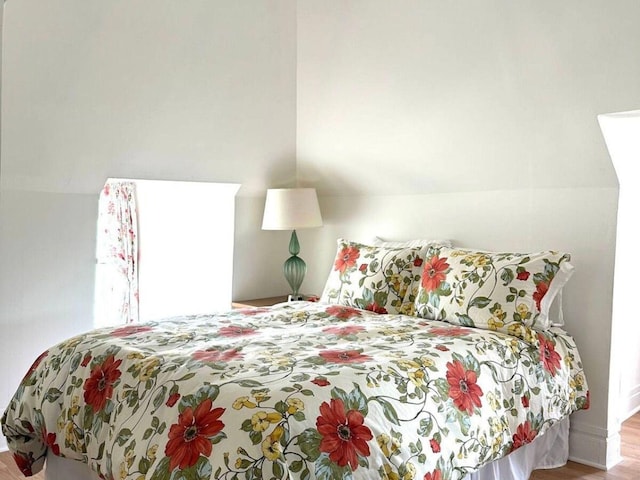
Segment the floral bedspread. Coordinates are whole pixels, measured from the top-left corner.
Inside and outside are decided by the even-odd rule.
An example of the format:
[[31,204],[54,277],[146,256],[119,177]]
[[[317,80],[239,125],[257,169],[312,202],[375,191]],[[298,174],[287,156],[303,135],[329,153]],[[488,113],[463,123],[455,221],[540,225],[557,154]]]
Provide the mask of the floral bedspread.
[[549,426],[577,409],[588,408],[589,398],[581,362],[573,340],[558,328],[546,333],[525,330],[520,337],[400,315],[380,315],[341,306],[300,302],[267,308],[239,310],[213,316],[194,316],[119,328],[101,329],[69,339],[43,353],[25,376],[2,419],[2,428],[17,463],[26,476],[39,471],[48,453],[85,462],[104,479],[323,479],[459,479],[488,462],[505,455],[543,434]]

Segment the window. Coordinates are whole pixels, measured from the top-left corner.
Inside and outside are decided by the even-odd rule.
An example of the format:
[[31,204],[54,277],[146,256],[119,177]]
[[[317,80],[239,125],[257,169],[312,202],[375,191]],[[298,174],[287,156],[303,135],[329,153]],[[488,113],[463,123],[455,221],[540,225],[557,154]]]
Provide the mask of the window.
[[[178,315],[205,313],[230,309],[232,291],[235,197],[240,185],[234,184],[140,180],[129,180],[135,183],[136,192],[138,227],[138,262],[139,322]],[[99,264],[96,273],[95,323],[100,325],[98,309],[109,308],[99,296],[101,269]]]

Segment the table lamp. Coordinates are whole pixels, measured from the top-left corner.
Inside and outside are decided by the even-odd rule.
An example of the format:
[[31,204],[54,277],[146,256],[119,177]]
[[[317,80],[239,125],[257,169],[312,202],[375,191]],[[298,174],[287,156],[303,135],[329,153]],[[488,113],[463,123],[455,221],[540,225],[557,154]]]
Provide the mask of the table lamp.
[[315,188],[286,188],[284,189],[268,189],[266,199],[262,226],[262,230],[292,230],[291,238],[289,244],[289,251],[291,255],[285,262],[283,268],[284,275],[292,291],[289,300],[302,300],[299,290],[305,276],[307,267],[303,259],[299,257],[300,247],[295,229],[318,227],[322,226],[322,220]]

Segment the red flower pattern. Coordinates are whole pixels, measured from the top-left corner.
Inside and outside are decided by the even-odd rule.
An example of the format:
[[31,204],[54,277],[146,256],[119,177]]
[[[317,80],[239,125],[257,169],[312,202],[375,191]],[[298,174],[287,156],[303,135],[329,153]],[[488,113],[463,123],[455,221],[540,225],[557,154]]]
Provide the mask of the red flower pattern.
[[116,329],[111,332],[111,336],[118,337],[124,337],[140,333],[144,333],[154,330],[148,326],[142,326],[130,325],[122,327]]
[[220,419],[225,410],[224,408],[213,408],[212,400],[208,398],[196,407],[194,412],[191,407],[187,407],[178,417],[178,423],[171,425],[169,433],[169,440],[165,449],[165,455],[170,457],[169,471],[179,468],[183,470],[196,464],[201,454],[207,457],[211,454],[213,446],[210,438],[221,432],[225,425]]
[[331,305],[326,308],[326,312],[330,315],[342,320],[347,319],[354,317],[359,317],[363,314],[359,310],[351,307],[336,305]]
[[45,444],[54,455],[59,456],[60,454],[60,448],[58,444],[56,444],[56,433],[48,433],[45,428],[42,433],[43,440]]
[[483,395],[482,389],[477,385],[477,373],[473,370],[466,370],[464,366],[461,362],[456,360],[452,363],[448,361],[446,377],[449,385],[449,396],[453,401],[455,406],[462,411],[466,411],[470,416],[473,412],[475,407],[481,407],[481,399],[479,397]]
[[228,362],[232,360],[239,359],[243,358],[243,354],[236,349],[230,349],[228,350],[200,350],[193,353],[192,358],[199,361],[212,363],[217,362]]
[[324,350],[319,353],[320,356],[328,362],[335,363],[341,363],[345,364],[350,363],[360,363],[373,360],[369,355],[363,355],[359,350]]
[[108,399],[112,398],[113,392],[113,385],[121,377],[121,372],[118,368],[123,360],[115,360],[114,355],[109,355],[102,364],[97,366],[91,372],[91,376],[84,382],[84,399],[87,404],[91,406],[95,413],[103,409]]
[[433,453],[438,453],[441,451],[440,444],[438,441],[433,438],[431,439],[430,440],[430,446]]
[[536,286],[536,290],[533,294],[533,298],[535,302],[537,310],[540,311],[541,307],[540,305],[542,300],[548,291],[549,284],[545,282],[539,282]]
[[441,471],[437,469],[430,473],[427,473],[424,475],[423,480],[442,480]]
[[86,367],[90,362],[92,358],[92,354],[88,353],[83,357],[82,363],[81,361],[81,366]]
[[251,307],[253,308],[239,309],[235,311],[238,313],[247,316],[254,316],[261,313],[267,312],[270,309],[263,307]]
[[446,278],[446,272],[449,267],[447,262],[447,258],[440,258],[435,254],[424,266],[421,282],[423,288],[427,291],[435,291]]
[[548,339],[544,335],[539,333],[538,338],[540,344],[539,357],[544,367],[552,376],[556,375],[557,371],[560,367],[561,356],[555,351],[555,345]]
[[526,281],[529,279],[530,273],[530,272],[529,272],[525,270],[518,272],[517,279],[522,281]]
[[534,440],[537,435],[537,431],[532,429],[529,420],[518,426],[516,432],[513,436],[513,443],[511,448],[511,452],[517,449],[526,444],[530,443]]
[[442,336],[460,336],[470,334],[474,332],[466,328],[457,327],[455,326],[450,327],[435,327],[430,329],[429,332],[430,334]]
[[342,274],[349,268],[355,266],[356,262],[360,255],[359,249],[353,246],[348,246],[343,248],[342,248],[338,254],[334,264],[334,269],[338,271]]
[[170,395],[166,402],[166,405],[169,407],[173,407],[177,402],[180,398],[181,395],[177,392]]
[[44,358],[49,354],[48,350],[40,354],[33,363],[23,378],[22,382],[26,381],[34,372],[40,364]]
[[255,334],[256,332],[255,328],[230,325],[232,326],[226,326],[219,329],[218,332],[221,335],[227,337],[237,337]]
[[325,333],[331,334],[339,336],[345,336],[357,334],[367,330],[363,326],[357,325],[345,325],[347,326],[342,326],[328,327],[322,330]]
[[33,476],[32,467],[34,461],[33,457],[31,453],[26,454],[19,452],[15,452],[13,456],[14,461],[21,472],[26,476]]
[[317,377],[312,380],[311,379],[311,383],[315,383],[314,384],[319,386],[322,387],[330,385],[330,382],[324,377]]
[[345,407],[342,399],[331,399],[330,403],[324,402],[320,405],[320,415],[316,421],[317,430],[322,437],[319,448],[320,452],[329,453],[329,459],[341,467],[349,465],[353,471],[358,468],[358,456],[370,456],[370,450],[367,442],[373,438],[371,431],[364,423],[364,417],[361,412],[354,410],[345,411]]
[[387,314],[388,312],[384,307],[379,305],[375,302],[372,303],[367,305],[364,309],[371,312],[381,314]]

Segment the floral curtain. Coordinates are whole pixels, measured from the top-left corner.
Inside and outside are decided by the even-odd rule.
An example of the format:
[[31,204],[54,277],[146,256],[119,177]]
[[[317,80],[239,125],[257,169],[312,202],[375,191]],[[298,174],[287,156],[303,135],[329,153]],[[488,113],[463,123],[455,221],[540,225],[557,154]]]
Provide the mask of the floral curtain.
[[138,232],[135,184],[130,181],[108,180],[102,190],[99,201],[96,256],[97,256],[94,308],[94,321],[97,326],[110,326],[138,322]]

